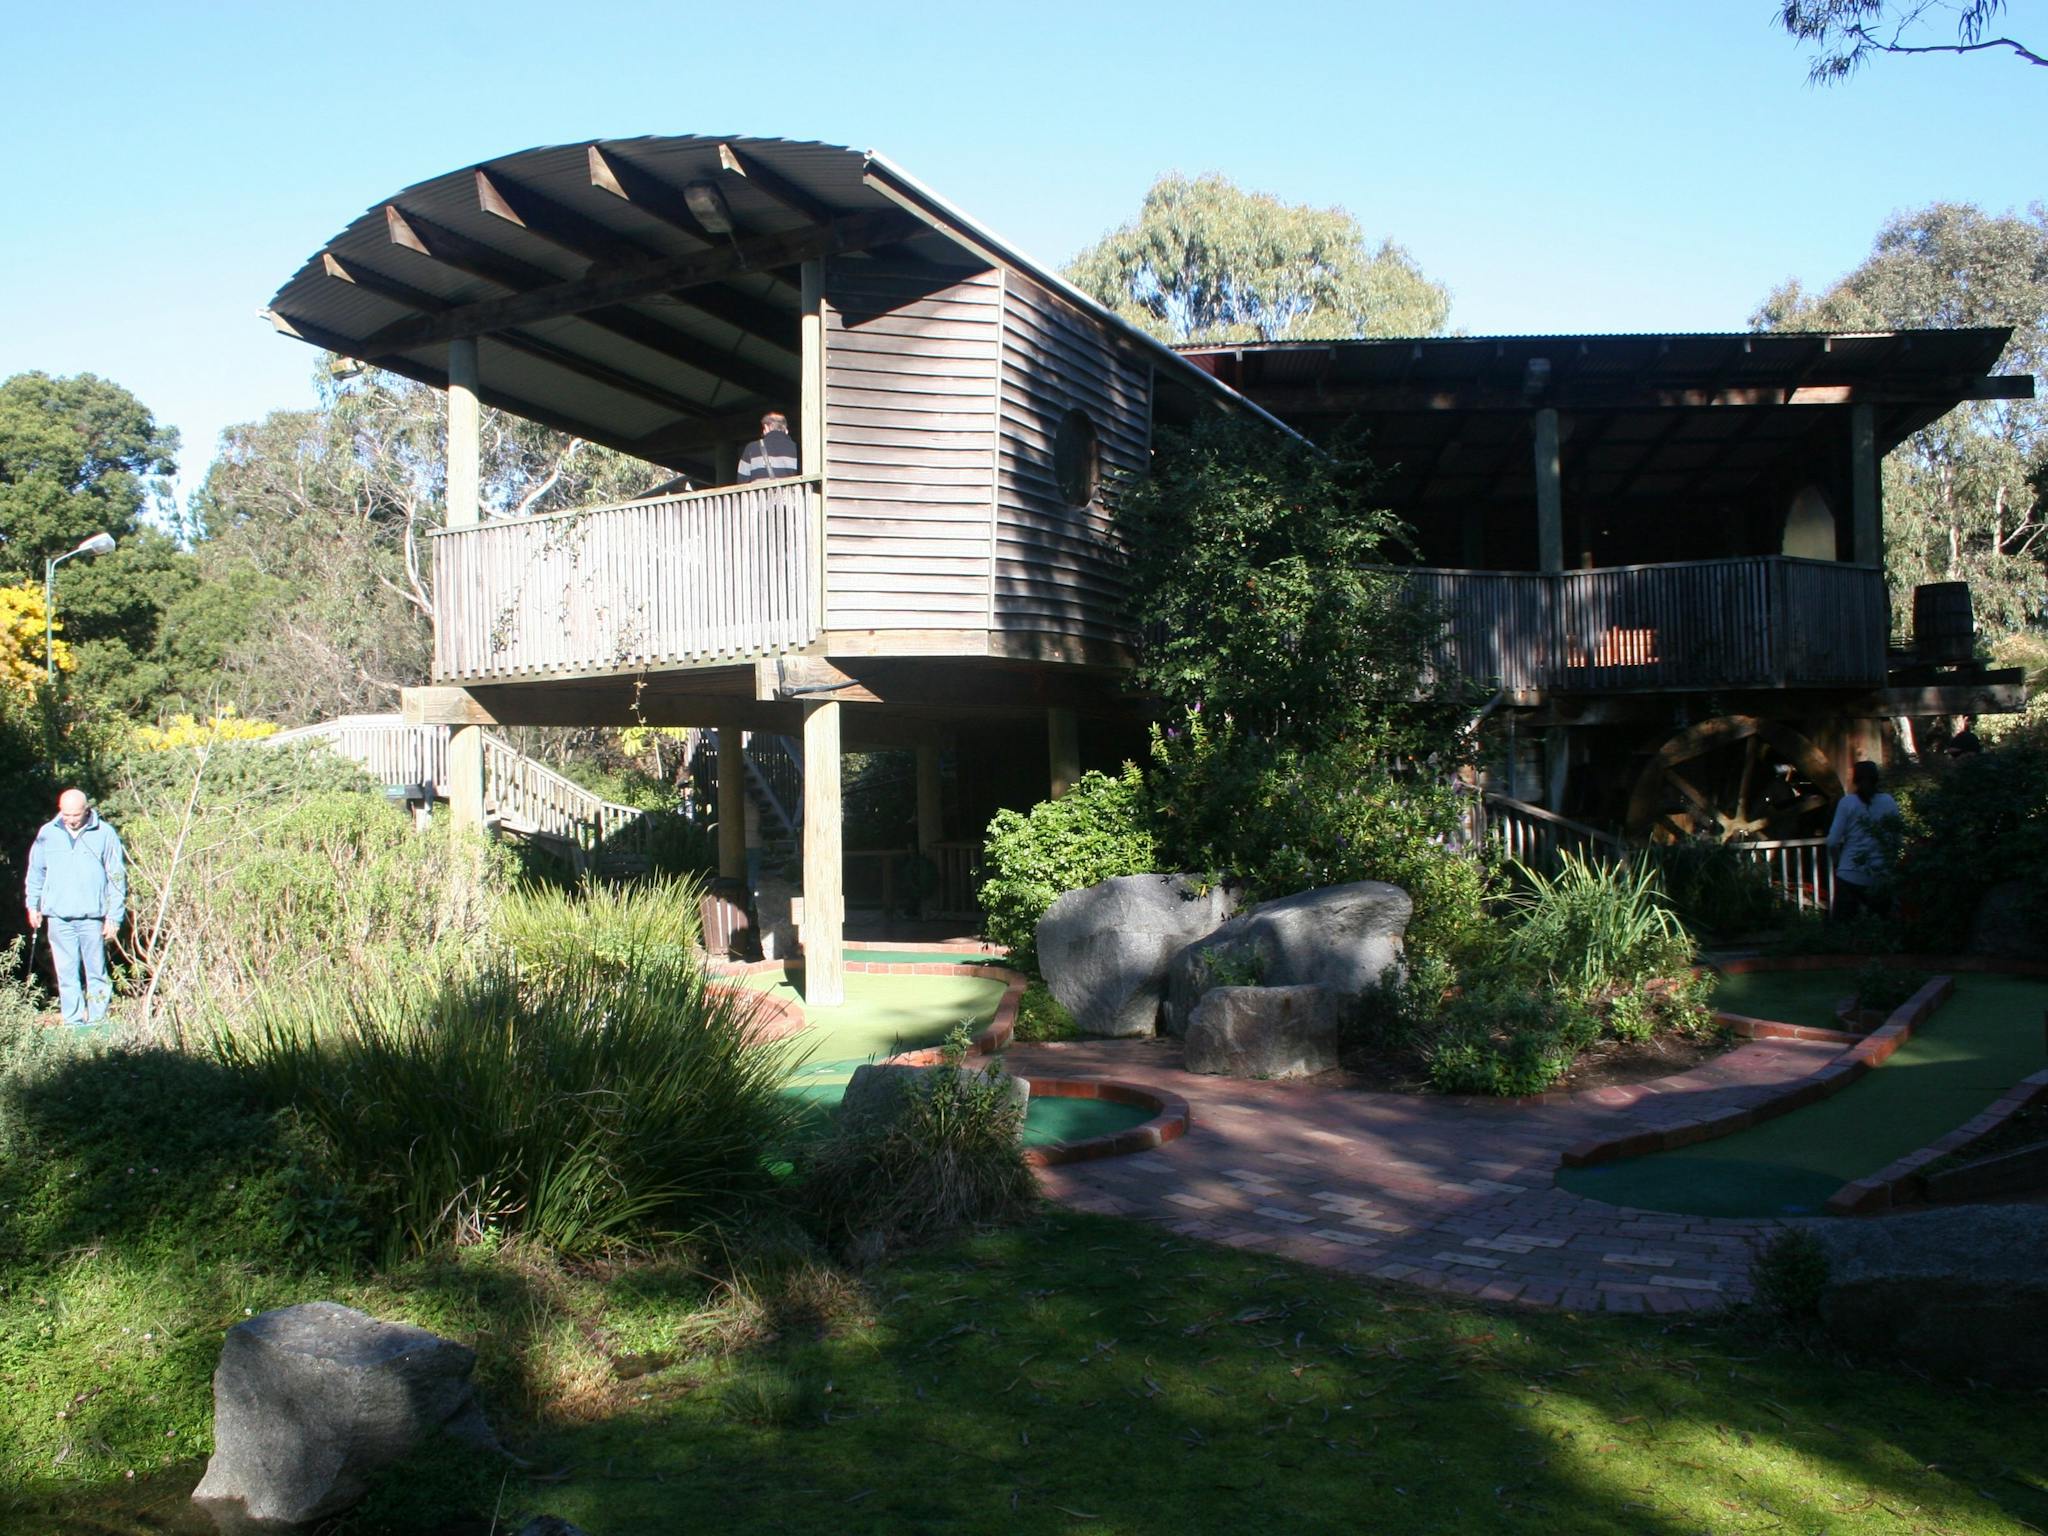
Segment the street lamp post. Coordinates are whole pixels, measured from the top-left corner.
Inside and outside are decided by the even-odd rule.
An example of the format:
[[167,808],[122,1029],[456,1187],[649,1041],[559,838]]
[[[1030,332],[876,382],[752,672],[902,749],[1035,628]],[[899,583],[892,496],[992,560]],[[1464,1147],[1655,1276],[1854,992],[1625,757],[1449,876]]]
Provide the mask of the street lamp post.
[[106,532],[99,532],[87,538],[75,549],[46,561],[45,613],[46,617],[46,669],[48,683],[54,688],[57,672],[54,655],[54,579],[56,567],[64,561],[80,555],[97,555],[109,552],[115,547],[115,538]]

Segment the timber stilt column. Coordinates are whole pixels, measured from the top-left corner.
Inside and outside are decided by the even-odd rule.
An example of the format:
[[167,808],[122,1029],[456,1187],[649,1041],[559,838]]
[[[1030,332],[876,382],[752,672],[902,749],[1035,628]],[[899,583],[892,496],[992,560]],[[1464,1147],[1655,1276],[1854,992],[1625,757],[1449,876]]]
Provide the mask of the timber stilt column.
[[1545,767],[1545,792],[1546,808],[1554,813],[1564,814],[1571,760],[1569,730],[1562,726],[1553,726],[1544,731]]
[[1534,469],[1538,522],[1539,567],[1544,572],[1562,572],[1564,557],[1559,415],[1555,408],[1543,408],[1534,413]]
[[722,878],[745,879],[747,875],[747,857],[744,732],[728,718],[717,726],[718,769],[716,789],[717,848],[719,873]]
[[841,704],[829,701],[804,704],[803,731],[804,800],[803,807],[803,914],[804,1002],[814,1006],[838,1006],[844,1002],[842,801]]
[[919,853],[929,858],[933,846],[943,838],[942,786],[940,780],[939,749],[937,742],[919,741],[916,747],[916,797],[917,843]]
[[1074,710],[1055,707],[1047,710],[1050,798],[1062,798],[1071,788],[1081,775],[1078,723]]
[[[450,342],[448,361],[446,469],[446,523],[449,528],[475,526],[480,520],[480,422],[478,347],[474,337]],[[485,823],[485,782],[482,728],[471,725],[451,727],[447,751],[448,795],[452,822],[458,828],[481,829]]]
[[1855,564],[1880,567],[1883,562],[1882,518],[1879,464],[1875,437],[1874,408],[1868,404],[1853,405],[1850,414],[1852,513],[1852,557]]

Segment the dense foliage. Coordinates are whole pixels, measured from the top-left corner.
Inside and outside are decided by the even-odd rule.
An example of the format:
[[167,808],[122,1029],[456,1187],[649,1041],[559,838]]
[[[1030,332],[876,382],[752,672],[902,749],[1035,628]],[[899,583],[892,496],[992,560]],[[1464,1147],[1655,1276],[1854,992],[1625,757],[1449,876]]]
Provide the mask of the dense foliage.
[[1900,862],[1899,885],[1913,916],[1916,947],[1926,951],[1960,949],[1968,940],[1973,919],[1987,890],[2016,881],[2034,933],[2048,931],[2048,734],[2015,733],[1987,751],[1959,759],[1941,773],[1897,786],[1907,838]]
[[1118,314],[1164,340],[1175,343],[1440,334],[1446,329],[1450,299],[1445,287],[1426,278],[1408,252],[1389,240],[1372,249],[1356,219],[1341,209],[1287,204],[1269,195],[1245,191],[1218,173],[1192,178],[1169,172],[1150,187],[1137,217],[1079,255],[1066,271],[1070,280]]
[[1093,771],[1083,775],[1064,797],[1039,803],[1027,813],[1000,810],[989,825],[983,860],[984,883],[980,891],[986,937],[1010,947],[1013,963],[1028,969],[1035,966],[1035,928],[1058,895],[1114,877],[1152,872],[1162,868],[1146,786],[1135,768],[1129,767],[1117,778]]
[[766,1155],[791,1126],[795,1104],[779,1092],[788,1064],[780,1049],[750,1045],[742,1025],[745,1002],[686,967],[621,968],[616,955],[576,957],[538,977],[491,965],[445,983],[424,1002],[416,987],[370,983],[264,995],[252,1029],[220,1037],[222,1057],[317,1130],[324,1168],[349,1190],[387,1256],[498,1236],[527,1235],[567,1255],[688,1232],[735,1220],[773,1192]]
[[1456,732],[1463,694],[1431,685],[1427,650],[1442,626],[1438,614],[1408,597],[1405,583],[1384,565],[1406,551],[1404,527],[1372,499],[1373,471],[1364,459],[1326,455],[1300,441],[1239,418],[1214,416],[1182,435],[1164,434],[1149,477],[1121,488],[1117,524],[1129,554],[1130,620],[1140,639],[1137,682],[1175,709],[1228,714],[1245,733],[1287,745],[1314,746],[1345,737],[1365,737],[1382,752],[1409,755],[1441,751]]

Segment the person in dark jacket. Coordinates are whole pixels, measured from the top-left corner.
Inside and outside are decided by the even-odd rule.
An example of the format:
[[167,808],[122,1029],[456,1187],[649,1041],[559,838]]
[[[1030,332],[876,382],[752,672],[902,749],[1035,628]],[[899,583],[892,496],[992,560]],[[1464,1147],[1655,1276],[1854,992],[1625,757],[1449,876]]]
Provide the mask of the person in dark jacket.
[[117,933],[126,911],[125,851],[116,830],[98,817],[82,791],[74,787],[61,793],[57,816],[40,828],[30,851],[26,884],[27,917],[31,930],[46,929],[58,980],[60,1007],[65,1025],[83,1027],[104,1022],[111,993],[104,946]]
[[737,475],[741,483],[791,478],[800,475],[800,460],[797,446],[789,433],[786,416],[779,412],[769,412],[763,416],[761,423],[762,436],[745,447],[738,458]]

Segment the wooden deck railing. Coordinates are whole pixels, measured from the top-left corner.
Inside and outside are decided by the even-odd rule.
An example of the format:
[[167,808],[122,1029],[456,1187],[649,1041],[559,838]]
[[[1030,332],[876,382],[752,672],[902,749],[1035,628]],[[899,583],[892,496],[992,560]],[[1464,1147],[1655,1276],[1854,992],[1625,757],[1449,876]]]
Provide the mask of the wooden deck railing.
[[317,743],[357,762],[380,784],[396,787],[428,786],[435,789],[446,784],[447,725],[407,725],[398,714],[381,715],[351,715],[279,732],[263,740],[270,745]]
[[806,646],[820,631],[821,564],[816,525],[818,490],[815,480],[794,480],[666,497],[439,531],[433,537],[436,679],[457,682],[572,676],[752,658]]
[[1887,597],[1881,570],[1833,562],[1771,556],[1543,573],[1422,568],[1406,571],[1412,589],[1444,610],[1448,625],[1434,652],[1435,669],[1513,691],[1629,692],[1796,686],[1882,686],[1886,669]]

